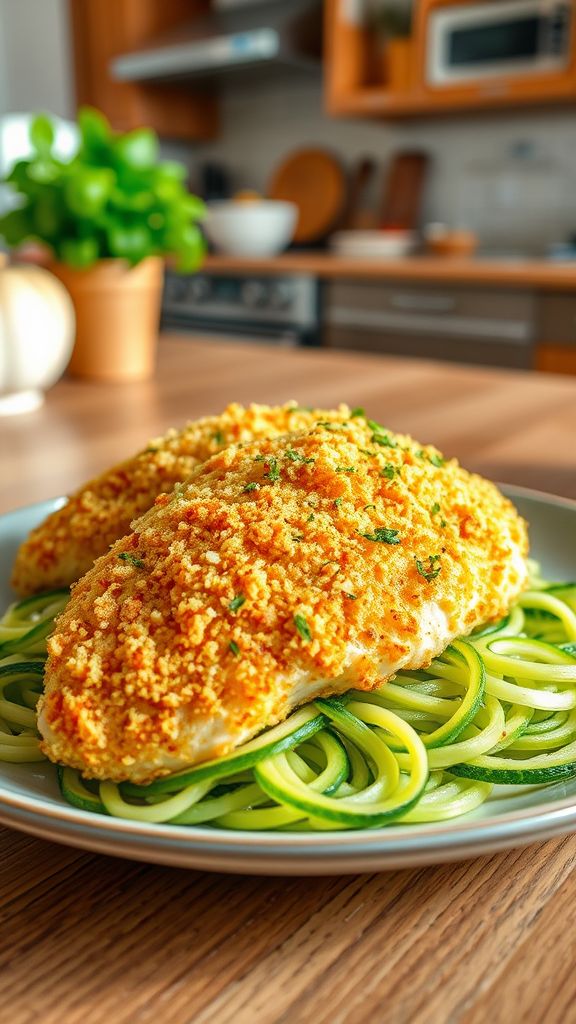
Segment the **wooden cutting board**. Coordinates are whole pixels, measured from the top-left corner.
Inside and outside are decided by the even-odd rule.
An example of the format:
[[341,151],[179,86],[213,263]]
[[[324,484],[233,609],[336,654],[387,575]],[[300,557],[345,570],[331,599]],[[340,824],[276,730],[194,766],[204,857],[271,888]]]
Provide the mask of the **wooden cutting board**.
[[430,158],[427,153],[419,151],[401,151],[394,157],[386,174],[380,216],[380,227],[387,229],[398,229],[415,231],[418,227],[426,179],[430,164]]
[[321,241],[338,223],[346,206],[347,194],[346,176],[338,159],[329,151],[319,148],[307,148],[290,153],[274,172],[268,191],[269,198],[292,202],[297,206],[299,213],[294,239],[296,243],[303,244]]

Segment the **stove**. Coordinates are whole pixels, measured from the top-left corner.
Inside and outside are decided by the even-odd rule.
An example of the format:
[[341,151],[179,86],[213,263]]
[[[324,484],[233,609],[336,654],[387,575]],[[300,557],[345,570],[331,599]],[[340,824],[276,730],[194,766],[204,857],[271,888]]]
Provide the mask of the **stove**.
[[316,346],[320,344],[320,284],[316,277],[309,275],[260,276],[249,274],[228,275],[211,273],[180,275],[167,270],[162,307],[162,327],[204,336],[208,334],[228,340],[251,340],[269,344]]

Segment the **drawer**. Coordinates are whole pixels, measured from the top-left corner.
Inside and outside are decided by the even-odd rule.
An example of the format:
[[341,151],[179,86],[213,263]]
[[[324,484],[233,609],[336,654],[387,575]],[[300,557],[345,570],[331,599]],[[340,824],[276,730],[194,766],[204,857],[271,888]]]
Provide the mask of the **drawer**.
[[497,366],[530,369],[534,368],[535,356],[533,344],[507,343],[501,340],[484,339],[480,340],[462,336],[434,337],[412,334],[387,333],[380,331],[341,328],[333,325],[325,325],[322,342],[329,348],[359,351],[488,366]]
[[543,344],[576,346],[576,295],[572,294],[542,293],[539,301],[538,318],[538,336]]
[[417,316],[437,319],[441,322],[454,317],[470,320],[510,321],[532,323],[535,315],[535,294],[526,290],[446,287],[440,286],[404,285],[384,283],[348,281],[332,281],[326,285],[326,319],[330,323],[334,311],[356,309],[368,312],[384,312],[399,317]]

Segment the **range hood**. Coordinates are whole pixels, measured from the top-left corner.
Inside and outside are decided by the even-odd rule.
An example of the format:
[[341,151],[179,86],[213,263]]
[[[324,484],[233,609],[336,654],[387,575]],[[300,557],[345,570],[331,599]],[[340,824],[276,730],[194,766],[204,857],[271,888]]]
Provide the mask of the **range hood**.
[[144,49],[120,55],[113,59],[110,66],[113,79],[124,81],[170,81],[189,78],[211,78],[234,72],[277,67],[300,69],[319,69],[322,48],[322,0],[271,0],[247,3],[243,0],[221,0],[214,11],[153,40]]

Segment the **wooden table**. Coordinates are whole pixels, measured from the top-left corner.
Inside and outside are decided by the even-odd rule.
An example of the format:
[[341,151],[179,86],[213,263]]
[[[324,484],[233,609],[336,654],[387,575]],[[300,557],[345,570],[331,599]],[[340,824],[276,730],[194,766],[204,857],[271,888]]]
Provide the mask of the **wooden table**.
[[[3,913],[1,1024],[395,1024],[508,1024],[519,1021],[565,1024],[576,1019],[573,937],[576,926],[576,839],[568,838],[466,863],[362,877],[299,879],[233,877],[148,866],[84,853],[1,829],[0,896]],[[576,497],[576,381],[376,357],[231,346],[164,339],[157,381],[139,385],[109,386],[63,381],[49,394],[45,407],[31,416],[0,421],[0,511],[65,491],[174,423],[221,408],[229,400],[279,402],[295,397],[303,404],[358,403],[393,429],[410,431],[495,478]]]

